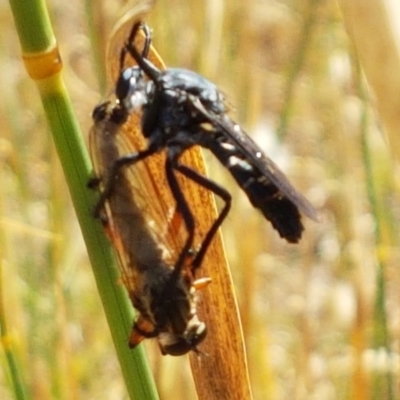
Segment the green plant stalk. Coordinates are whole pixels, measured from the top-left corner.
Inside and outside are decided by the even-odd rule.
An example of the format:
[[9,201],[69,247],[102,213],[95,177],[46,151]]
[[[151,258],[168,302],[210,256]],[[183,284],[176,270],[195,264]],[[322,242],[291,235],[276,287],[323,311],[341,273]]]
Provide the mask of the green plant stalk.
[[15,399],[20,400],[28,399],[27,394],[26,383],[22,376],[22,371],[19,365],[13,342],[8,330],[5,313],[4,304],[2,293],[3,282],[2,275],[2,264],[0,259],[0,337],[2,348],[3,348],[7,365],[14,392]]
[[290,69],[288,72],[286,88],[285,88],[283,101],[284,107],[281,112],[279,118],[279,124],[276,131],[278,140],[283,140],[287,133],[287,129],[288,125],[293,102],[293,92],[295,87],[296,79],[300,72],[303,65],[306,53],[310,44],[311,35],[316,19],[316,8],[320,0],[310,0],[308,8],[308,18],[304,21],[303,28],[300,38],[298,50],[294,58]]
[[[127,340],[132,324],[132,312],[124,288],[117,284],[118,275],[111,247],[103,232],[101,224],[93,218],[92,211],[98,196],[86,187],[91,174],[92,168],[87,153],[60,71],[52,73],[48,65],[44,65],[44,73],[51,72],[45,78],[35,80],[63,169],[88,251],[97,284],[129,395],[135,399],[158,399],[153,379],[142,346],[130,352],[127,346]],[[41,54],[46,55],[56,43],[44,1],[40,0],[33,0],[29,2],[21,0],[9,0],[20,39],[23,55],[30,54],[40,58]],[[28,71],[32,78],[32,73],[29,69],[29,65],[25,59]]]
[[101,94],[104,94],[106,90],[106,82],[107,82],[105,70],[103,66],[104,62],[104,57],[102,57],[100,50],[101,46],[100,45],[102,33],[96,28],[96,9],[100,6],[98,2],[93,0],[85,0],[85,13],[87,20],[88,29],[92,45],[91,48],[93,63],[91,63],[95,66],[95,70]]
[[[4,367],[5,373],[10,382],[10,386],[12,387],[15,399],[20,400],[28,399],[27,392],[28,394],[27,382],[23,373],[18,355],[17,348],[15,345],[15,335],[8,329],[7,314],[7,307],[5,301],[4,287],[6,283],[3,277],[3,260],[8,259],[7,248],[7,242],[6,229],[1,226],[0,229],[0,347],[4,353]],[[18,176],[17,182],[21,183],[20,190],[23,201],[26,201],[26,180],[22,178],[23,176],[20,160],[15,161],[15,170]],[[15,109],[7,102],[5,111],[10,117],[10,123],[17,132],[19,128],[18,119],[14,111]],[[0,195],[0,210],[4,210],[3,198],[4,194],[3,191]],[[0,176],[2,179],[2,171],[1,170]],[[1,61],[5,62],[3,56]],[[0,45],[3,47],[3,43]]]
[[[361,138],[363,162],[366,176],[367,192],[368,197],[375,223],[375,228],[374,232],[375,240],[375,248],[380,249],[383,244],[381,221],[377,196],[373,175],[372,160],[367,136],[368,128],[368,116],[367,103],[365,99],[365,94],[362,88],[360,90],[360,96],[364,104],[361,122]],[[386,266],[378,252],[377,257],[378,263],[376,280],[377,286],[374,310],[373,347],[378,351],[383,347],[387,352],[390,357],[389,336],[385,306],[386,293],[385,272]],[[390,370],[382,377],[382,373],[376,373],[373,380],[371,398],[376,399],[381,399],[384,392],[386,399],[394,399],[393,386],[393,378]],[[359,82],[359,88],[363,84]]]

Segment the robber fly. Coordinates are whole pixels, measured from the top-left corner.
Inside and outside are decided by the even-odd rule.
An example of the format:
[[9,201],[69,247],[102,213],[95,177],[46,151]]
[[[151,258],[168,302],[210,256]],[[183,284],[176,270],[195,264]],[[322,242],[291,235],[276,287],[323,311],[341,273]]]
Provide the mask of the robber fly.
[[[159,70],[145,55],[145,50],[141,54],[135,46],[135,37],[141,28],[145,35],[145,47],[150,45],[151,39],[149,28],[143,23],[137,23],[133,27],[125,46],[122,57],[128,52],[138,65],[121,70],[115,93],[121,109],[128,114],[135,110],[142,110],[141,128],[148,144],[146,149],[122,157],[113,166],[114,175],[124,166],[134,164],[163,150],[167,153],[165,166],[167,179],[188,233],[188,237],[178,262],[179,267],[193,247],[194,218],[178,184],[177,174],[180,174],[202,186],[221,198],[225,202],[222,210],[210,228],[193,261],[193,268],[199,267],[207,249],[219,227],[228,214],[231,203],[231,195],[222,187],[191,168],[181,163],[180,158],[185,151],[195,145],[199,145],[211,151],[214,155],[230,172],[238,184],[244,191],[254,207],[258,208],[283,238],[292,243],[298,242],[304,229],[301,219],[300,211],[310,218],[316,219],[316,212],[312,205],[292,186],[285,176],[244,131],[227,115],[223,96],[215,85],[201,76],[189,70],[174,68]],[[112,178],[107,182],[104,198],[111,192],[114,183]]]
[[[183,234],[178,221],[182,219],[177,212],[170,213],[157,202],[157,192],[161,190],[153,181],[144,163],[134,168],[119,169],[115,175],[112,168],[116,161],[135,150],[132,139],[134,134],[131,127],[135,125],[135,120],[127,122],[129,118],[135,118],[114,98],[97,106],[93,112],[93,126],[90,132],[90,150],[96,176],[91,182],[91,186],[97,187],[103,194],[111,173],[114,183],[113,190],[96,210],[117,252],[123,282],[127,289],[132,303],[139,315],[134,323],[129,342],[130,347],[134,347],[146,338],[157,338],[162,354],[181,355],[193,350],[197,352],[197,346],[204,340],[207,330],[205,324],[198,319],[196,307],[197,292],[210,282],[209,278],[195,279],[190,255],[185,259],[179,269],[175,268],[174,263],[177,257],[175,239]],[[146,45],[142,52],[146,55],[150,48]]]

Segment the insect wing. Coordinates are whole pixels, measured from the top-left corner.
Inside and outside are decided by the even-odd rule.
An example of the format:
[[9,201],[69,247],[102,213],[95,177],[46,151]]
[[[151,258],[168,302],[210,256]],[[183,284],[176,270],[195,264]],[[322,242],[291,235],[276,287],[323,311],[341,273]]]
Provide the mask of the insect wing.
[[[119,264],[123,282],[127,289],[131,298],[138,284],[138,279],[140,279],[135,261],[136,257],[132,258],[130,254],[129,248],[124,241],[124,235],[120,228],[118,221],[120,212],[123,212],[125,216],[137,224],[142,218],[136,205],[129,196],[129,193],[120,184],[116,187],[117,192],[106,201],[101,216],[106,232],[114,246],[119,260]],[[107,180],[110,166],[119,158],[119,150],[116,139],[119,137],[119,133],[121,126],[110,119],[112,110],[110,105],[105,111],[104,117],[96,121],[89,134],[89,146],[92,160],[94,165],[95,173],[99,180],[99,187],[100,191],[104,191],[104,184]],[[118,204],[113,200],[118,197]],[[117,211],[114,206],[118,207]]]
[[[118,132],[120,126],[109,119],[111,109],[108,109],[103,118],[95,122],[89,134],[89,146],[91,158],[94,166],[96,176],[99,180],[99,189],[102,190],[104,181],[106,179],[108,163],[117,158],[118,154],[113,138]],[[116,225],[117,221],[113,217],[111,210],[110,203],[107,201],[104,206],[105,215],[101,215],[106,233],[113,245],[118,258],[118,263],[122,281],[131,299],[134,297],[136,288],[140,286],[140,281],[141,276],[138,272],[136,265],[132,265],[132,260],[128,252],[128,248],[123,242],[122,235]],[[138,345],[146,337],[133,331],[131,332],[136,334],[131,338],[133,345]],[[138,320],[144,320],[140,314]],[[149,329],[154,329],[151,323]]]
[[233,141],[235,145],[240,151],[246,160],[250,160],[252,165],[256,166],[262,174],[263,174],[294,204],[308,217],[314,220],[318,219],[316,210],[306,198],[301,193],[296,190],[279,168],[269,157],[267,157],[257,144],[253,141],[251,137],[246,134],[239,125],[235,123],[226,115],[217,115],[206,110],[204,106],[196,102],[195,106],[198,112],[208,119],[210,123],[220,132],[224,134],[228,140]]

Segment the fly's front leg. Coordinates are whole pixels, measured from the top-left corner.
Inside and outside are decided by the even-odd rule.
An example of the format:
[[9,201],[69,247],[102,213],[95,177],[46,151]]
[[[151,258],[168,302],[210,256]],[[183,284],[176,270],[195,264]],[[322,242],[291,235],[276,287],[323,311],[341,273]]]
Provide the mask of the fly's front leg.
[[120,72],[125,68],[125,62],[126,56],[132,46],[134,46],[134,42],[137,34],[138,34],[139,30],[142,30],[144,34],[144,43],[142,52],[141,56],[144,58],[147,58],[149,53],[151,42],[151,35],[150,30],[148,26],[142,22],[138,22],[133,25],[131,32],[122,49],[120,55]]

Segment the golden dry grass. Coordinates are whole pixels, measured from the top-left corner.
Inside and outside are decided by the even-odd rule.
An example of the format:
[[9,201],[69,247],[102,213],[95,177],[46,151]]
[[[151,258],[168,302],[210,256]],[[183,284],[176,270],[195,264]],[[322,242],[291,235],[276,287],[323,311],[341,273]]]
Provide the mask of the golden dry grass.
[[[250,205],[222,168],[208,155],[210,177],[227,186],[234,196],[234,207],[223,228],[224,239],[240,306],[248,355],[254,399],[360,399],[369,397],[393,399],[399,397],[399,316],[398,276],[400,203],[396,168],[385,141],[373,98],[358,64],[356,52],[347,35],[338,5],[333,1],[224,1],[185,2],[181,0],[159,0],[148,22],[154,30],[154,43],[167,65],[190,68],[212,79],[227,94],[234,116],[282,168],[301,191],[320,209],[321,223],[307,222],[303,241],[297,246],[285,244]],[[0,104],[0,212],[1,298],[9,332],[1,343],[15,346],[21,371],[29,387],[31,399],[76,398],[119,399],[125,397],[122,379],[62,173],[45,123],[35,88],[23,69],[10,12],[5,4],[1,6],[0,78],[2,93]],[[84,133],[90,129],[92,108],[101,98],[83,2],[74,0],[68,2],[54,1],[49,4],[64,63],[66,82]],[[151,360],[162,399],[193,399],[193,386],[189,371],[180,360],[160,356],[153,350]],[[105,40],[122,4],[105,0],[96,3],[96,25]],[[0,398],[12,398],[5,355],[1,353]]]

